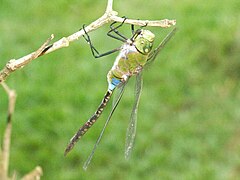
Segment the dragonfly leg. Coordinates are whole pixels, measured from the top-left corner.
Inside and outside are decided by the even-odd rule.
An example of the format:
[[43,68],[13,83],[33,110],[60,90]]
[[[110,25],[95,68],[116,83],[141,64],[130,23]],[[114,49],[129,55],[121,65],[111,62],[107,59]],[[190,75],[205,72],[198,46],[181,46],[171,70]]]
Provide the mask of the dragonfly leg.
[[[131,24],[131,27],[132,35],[136,34],[135,33],[135,29],[133,24]],[[140,27],[141,29],[147,26],[148,24],[147,22],[146,24]],[[139,19],[138,18],[138,20],[139,20]]]
[[133,43],[134,42],[136,38],[142,31],[141,29],[137,29],[134,33],[130,39]]
[[[119,40],[123,42],[127,42],[125,41],[129,38],[127,38],[123,35],[120,33],[119,32],[117,29],[121,27],[124,23],[127,18],[125,17],[123,17],[124,19],[122,23],[115,27],[113,25],[117,23],[116,21],[110,24],[110,31],[106,34],[109,36],[115,39]],[[114,32],[116,35],[111,34]],[[117,35],[119,36],[116,36]]]
[[131,26],[132,36],[135,32],[135,29],[133,24],[131,24]]
[[146,27],[148,24],[148,22],[146,22],[146,24],[140,27],[142,28]]
[[98,51],[93,45],[89,35],[88,34],[85,29],[85,25],[83,25],[83,29],[85,33],[83,36],[86,41],[89,45],[92,53],[95,58],[99,58],[113,53],[120,50],[120,48],[116,48],[110,51],[100,54]]

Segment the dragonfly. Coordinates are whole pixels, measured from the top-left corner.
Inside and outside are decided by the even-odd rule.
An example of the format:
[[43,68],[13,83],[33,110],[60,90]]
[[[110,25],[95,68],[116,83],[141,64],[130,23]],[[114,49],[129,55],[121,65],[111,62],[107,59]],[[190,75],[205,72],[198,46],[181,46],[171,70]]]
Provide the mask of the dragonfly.
[[155,35],[149,30],[144,29],[148,25],[142,26],[135,31],[134,25],[131,25],[132,36],[129,39],[119,32],[119,29],[124,23],[126,19],[125,17],[124,19],[120,24],[116,26],[117,22],[110,23],[110,29],[107,34],[107,35],[112,38],[120,41],[124,43],[119,47],[107,52],[100,54],[98,50],[94,47],[89,35],[88,34],[85,29],[85,27],[83,24],[83,29],[85,33],[83,36],[87,43],[89,44],[92,54],[95,58],[99,58],[113,53],[119,51],[119,53],[111,69],[107,75],[108,88],[100,104],[95,112],[88,120],[77,132],[71,139],[65,150],[65,156],[71,151],[78,140],[82,138],[85,133],[89,130],[98,119],[107,105],[114,91],[115,91],[115,98],[113,102],[112,108],[109,115],[97,140],[91,153],[85,163],[83,167],[86,170],[98,146],[106,128],[111,118],[123,95],[123,93],[128,81],[132,76],[136,76],[135,94],[135,98],[129,124],[127,130],[126,136],[125,153],[125,158],[128,160],[132,152],[133,147],[136,134],[137,120],[137,113],[143,84],[142,73],[145,66],[153,62],[156,58],[159,53],[166,44],[172,37],[176,31],[175,27],[162,41],[154,50],[153,45],[155,39]]

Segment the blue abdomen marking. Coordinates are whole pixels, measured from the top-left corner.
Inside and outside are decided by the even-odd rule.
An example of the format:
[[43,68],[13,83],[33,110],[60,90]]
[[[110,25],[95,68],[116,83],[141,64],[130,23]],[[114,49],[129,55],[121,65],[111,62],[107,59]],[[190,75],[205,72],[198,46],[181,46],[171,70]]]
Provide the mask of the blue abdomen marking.
[[121,83],[121,80],[116,78],[112,78],[110,84],[109,82],[109,86],[108,89],[112,91],[113,90]]

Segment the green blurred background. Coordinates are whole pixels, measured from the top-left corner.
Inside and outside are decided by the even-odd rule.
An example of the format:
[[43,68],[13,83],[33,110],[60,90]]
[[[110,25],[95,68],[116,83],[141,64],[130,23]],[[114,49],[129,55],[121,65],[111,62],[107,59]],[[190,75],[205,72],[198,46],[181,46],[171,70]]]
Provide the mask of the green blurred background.
[[[195,0],[176,1],[170,0],[155,1],[123,0],[114,2],[114,9],[118,11],[120,16],[126,16],[130,18],[156,20],[168,18],[177,20],[178,32],[165,48],[151,67],[147,68],[144,72],[144,86],[138,114],[138,125],[136,141],[131,159],[128,161],[124,159],[124,147],[126,130],[133,102],[134,86],[134,77],[130,81],[123,98],[110,123],[87,171],[82,170],[83,164],[89,154],[106,119],[110,110],[110,105],[98,121],[67,157],[63,156],[64,149],[72,136],[76,131],[93,113],[100,102],[107,88],[106,75],[113,63],[116,54],[97,60],[92,57],[89,47],[82,39],[74,42],[68,47],[39,58],[24,68],[13,73],[7,80],[7,84],[17,92],[16,110],[14,115],[10,165],[10,175],[16,170],[19,178],[39,164],[43,169],[43,179],[154,179],[234,179],[240,176],[240,84],[240,0],[211,0],[207,1]],[[0,0],[0,70],[4,67],[8,60],[21,57],[37,49],[51,34],[55,34],[55,41],[76,32],[84,24],[88,24],[102,15],[105,9],[106,0],[60,0],[56,1],[38,0],[27,0],[23,1],[9,0]],[[108,24],[100,29],[89,34],[101,53],[117,47],[121,44],[107,37]],[[0,87],[0,124],[1,140],[6,121],[7,97],[4,91]],[[156,35],[158,44],[171,29],[150,28]],[[130,37],[130,28],[127,24],[121,31]]]

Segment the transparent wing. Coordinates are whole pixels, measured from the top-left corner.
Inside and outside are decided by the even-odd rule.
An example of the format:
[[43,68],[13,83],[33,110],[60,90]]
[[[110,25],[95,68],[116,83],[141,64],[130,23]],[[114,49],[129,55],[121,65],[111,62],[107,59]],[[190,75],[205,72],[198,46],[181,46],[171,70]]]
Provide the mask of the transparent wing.
[[142,74],[140,71],[140,73],[136,75],[135,95],[134,105],[132,111],[129,124],[127,130],[126,136],[125,153],[125,158],[128,160],[131,154],[134,143],[136,133],[137,121],[137,112],[140,99],[140,97],[142,89],[143,82],[142,78]]
[[102,137],[109,122],[114,112],[122,97],[124,91],[125,85],[128,83],[126,82],[122,84],[120,88],[119,86],[119,93],[117,95],[116,100],[113,105],[112,109],[108,117],[100,134],[97,140],[91,153],[88,158],[85,162],[83,168],[85,170],[86,170],[91,161],[92,158],[94,154],[96,149],[97,149],[98,145],[99,144]]
[[112,105],[112,109],[114,109],[114,107],[116,104],[118,100],[119,96],[121,96],[121,94],[123,90],[123,89],[127,82],[120,84],[119,86],[115,88],[113,96]]
[[149,56],[148,60],[148,64],[153,62],[159,53],[162,49],[168,42],[173,36],[175,33],[177,29],[176,28],[176,27],[169,33],[168,34],[159,45],[157,48],[152,51],[152,52]]

